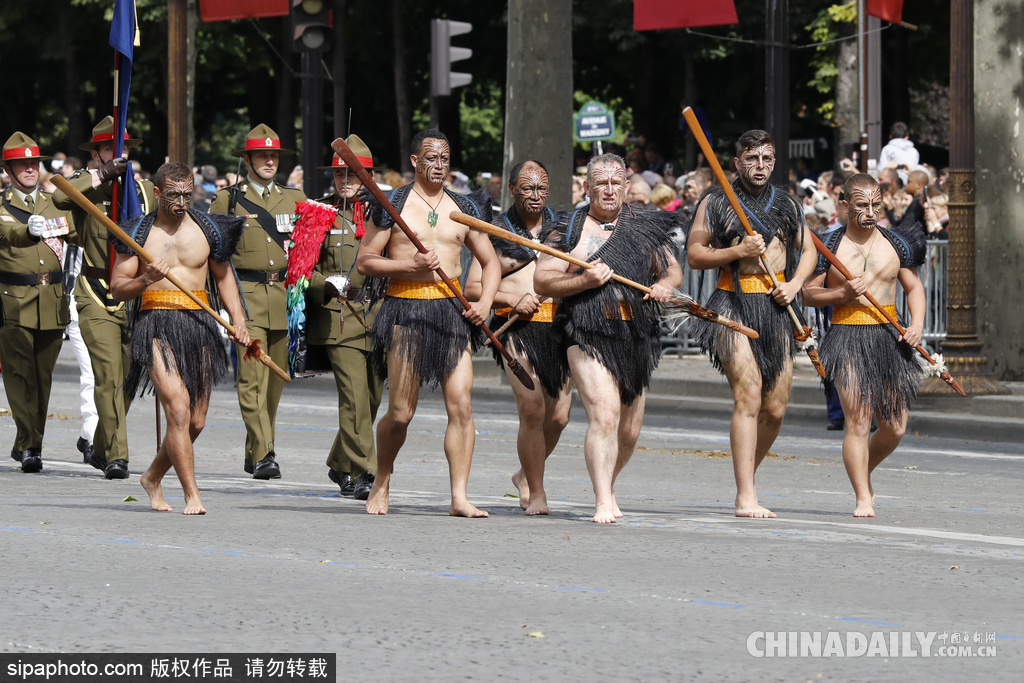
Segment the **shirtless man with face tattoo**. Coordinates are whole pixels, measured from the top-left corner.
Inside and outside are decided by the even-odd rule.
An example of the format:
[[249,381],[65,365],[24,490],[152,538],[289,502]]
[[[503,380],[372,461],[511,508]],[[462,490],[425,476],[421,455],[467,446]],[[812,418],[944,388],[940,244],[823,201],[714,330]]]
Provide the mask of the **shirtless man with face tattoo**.
[[[691,322],[690,334],[729,381],[735,403],[730,432],[731,451],[737,488],[735,516],[763,518],[777,516],[759,504],[754,484],[754,474],[779,433],[787,405],[796,346],[793,325],[784,307],[793,302],[816,265],[815,249],[802,218],[802,210],[787,192],[768,184],[775,164],[774,143],[766,131],[754,130],[741,135],[734,160],[739,176],[732,186],[745,209],[756,234],[746,235],[720,187],[710,191],[698,204],[688,244],[688,264],[695,269],[719,269],[718,287],[707,303],[709,307],[760,332],[760,339],[752,340],[726,328],[699,319]],[[773,287],[759,256],[765,255],[780,284]]]
[[[554,321],[565,338],[569,366],[589,419],[584,451],[596,498],[594,523],[613,523],[623,515],[615,499],[614,483],[633,453],[643,421],[646,390],[661,355],[659,331],[660,315],[653,301],[667,302],[682,281],[681,269],[673,254],[668,232],[650,217],[650,212],[623,205],[629,187],[624,160],[612,153],[594,157],[589,164],[585,189],[591,200],[588,207],[575,210],[547,242],[573,256],[594,263],[594,267],[585,271],[546,254],[540,256],[534,277],[534,289],[538,295],[561,299]],[[652,288],[650,295],[611,281],[613,271]]]
[[[855,277],[849,281],[821,257],[814,277],[804,286],[804,301],[811,306],[833,306],[832,323],[819,349],[827,380],[836,387],[846,418],[846,431],[843,443],[843,459],[856,496],[855,517],[873,517],[874,492],[870,477],[872,472],[898,445],[906,429],[909,403],[914,399],[922,375],[913,347],[921,342],[926,306],[924,290],[916,269],[924,260],[926,245],[919,224],[902,223],[892,229],[878,227],[877,222],[883,215],[882,200],[877,182],[867,174],[856,174],[846,181],[844,206],[848,214],[848,223],[826,237],[826,244]],[[912,323],[901,336],[862,295],[869,292],[894,318],[897,282],[905,289]],[[878,431],[870,435],[873,415],[878,421]]]
[[[421,254],[380,206],[374,208],[357,256],[357,270],[365,276],[391,279],[373,326],[373,361],[379,376],[388,380],[388,409],[377,425],[378,471],[365,508],[369,514],[387,514],[389,507],[389,487],[395,459],[406,438],[408,425],[415,413],[421,385],[441,386],[448,417],[444,445],[449,467],[452,496],[449,515],[481,518],[489,515],[468,502],[467,486],[475,438],[470,396],[473,382],[472,353],[483,341],[479,328],[489,312],[501,277],[501,268],[487,235],[473,231],[448,217],[455,210],[491,222],[489,198],[482,206],[443,188],[451,160],[448,139],[439,131],[427,129],[413,138],[411,161],[416,171],[415,182],[390,192],[389,200],[429,251]],[[456,283],[461,271],[460,255],[465,244],[480,263],[482,273],[478,301],[466,311],[435,271],[442,269]]]
[[[502,279],[493,301],[495,315],[491,328],[497,330],[516,314],[520,317],[509,328],[501,341],[533,379],[536,386],[531,392],[516,379],[495,350],[494,355],[505,370],[515,395],[520,423],[517,444],[521,468],[511,477],[519,492],[519,505],[529,515],[547,515],[549,510],[543,484],[545,461],[551,453],[568,421],[572,390],[565,354],[553,329],[553,315],[557,302],[534,292],[535,251],[493,236],[491,240],[501,264]],[[561,216],[547,207],[549,184],[548,174],[541,162],[530,160],[516,165],[511,169],[509,188],[515,204],[494,221],[497,226],[538,241],[545,229],[550,229]],[[466,294],[471,301],[480,296],[482,269],[478,261],[474,260],[467,279]]]
[[[213,272],[224,307],[235,321],[245,320],[240,293],[229,260],[244,226],[244,218],[220,216],[215,220],[187,209],[193,193],[193,178],[190,167],[176,161],[162,165],[154,177],[158,211],[135,220],[125,231],[155,258],[147,265],[122,242],[115,242],[116,258],[110,293],[123,302],[142,295],[142,303],[136,319],[130,348],[131,366],[125,381],[125,394],[133,398],[151,386],[161,403],[167,420],[167,431],[154,461],[139,480],[150,498],[152,510],[171,511],[162,491],[161,479],[173,465],[184,492],[186,516],[206,514],[195,480],[193,444],[203,429],[212,386],[225,376],[230,365],[215,321],[165,277],[171,272],[200,299],[207,300],[207,274]],[[231,340],[246,346],[250,339],[246,325],[236,325]]]

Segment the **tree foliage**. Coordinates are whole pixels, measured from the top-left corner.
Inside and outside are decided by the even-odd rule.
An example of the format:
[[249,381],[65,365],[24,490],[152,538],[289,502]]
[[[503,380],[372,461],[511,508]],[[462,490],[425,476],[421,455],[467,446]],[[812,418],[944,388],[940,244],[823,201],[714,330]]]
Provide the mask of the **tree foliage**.
[[[763,41],[765,0],[737,0],[738,25],[699,29],[713,38],[680,30],[633,32],[633,0],[573,0],[572,34],[574,89],[615,109],[619,123],[659,143],[666,157],[683,157],[687,135],[680,123],[681,105],[699,105],[706,110],[716,138],[726,140],[747,128],[763,125],[764,89],[763,46],[727,40]],[[51,2],[0,2],[0,68],[7,77],[0,123],[0,135],[23,129],[48,150],[74,152],[98,120],[110,112],[112,99],[112,53],[107,43],[112,0],[55,0]],[[287,17],[198,24],[194,119],[197,163],[213,163],[222,171],[235,169],[231,153],[251,126],[264,121],[285,135],[299,125],[299,57],[285,50]],[[472,33],[454,38],[452,43],[473,49],[473,57],[457,66],[473,74],[473,84],[440,101],[441,126],[453,140],[453,158],[468,174],[501,168],[507,33],[505,4],[472,0],[400,0],[401,19],[405,22],[407,90],[415,122],[426,118],[429,89],[430,18],[448,18],[473,23]],[[407,150],[399,149],[393,73],[394,57],[390,3],[348,0],[345,13],[346,101],[352,108],[352,130],[366,140],[377,161],[396,168]],[[137,0],[142,46],[137,49],[129,118],[130,133],[146,139],[136,156],[152,170],[166,157],[167,29],[166,0]],[[908,86],[920,91],[948,83],[948,0],[920,0],[906,5],[906,17],[921,29],[905,36]],[[831,98],[827,48],[791,51],[791,100],[826,115]],[[790,2],[791,43],[803,44],[832,35],[846,26],[843,6],[832,0]],[[325,140],[333,139],[332,83],[325,82]],[[690,98],[686,98],[686,63],[692,67]]]

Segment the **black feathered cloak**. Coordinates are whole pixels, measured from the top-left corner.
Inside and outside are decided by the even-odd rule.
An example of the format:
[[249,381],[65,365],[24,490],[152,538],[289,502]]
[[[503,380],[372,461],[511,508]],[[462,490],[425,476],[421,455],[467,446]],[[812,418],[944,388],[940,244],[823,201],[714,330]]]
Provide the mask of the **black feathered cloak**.
[[[656,302],[643,300],[643,292],[611,280],[602,287],[588,290],[562,300],[557,307],[554,324],[564,337],[566,347],[576,345],[610,371],[618,383],[622,404],[629,406],[649,387],[650,379],[660,360],[660,311]],[[664,276],[669,264],[671,241],[667,226],[675,223],[676,218],[664,216],[669,212],[639,210],[625,204],[609,239],[587,260],[591,262],[599,258],[619,275],[647,286],[652,285]],[[548,234],[548,242],[568,254],[578,244],[587,212],[584,208],[569,214],[562,227]]]

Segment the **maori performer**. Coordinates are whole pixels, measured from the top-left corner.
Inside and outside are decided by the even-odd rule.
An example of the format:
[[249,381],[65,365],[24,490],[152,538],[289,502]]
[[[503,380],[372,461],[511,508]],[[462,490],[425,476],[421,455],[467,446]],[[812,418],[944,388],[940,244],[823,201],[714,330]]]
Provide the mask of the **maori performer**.
[[[117,253],[110,293],[121,302],[141,296],[141,305],[135,317],[130,350],[131,363],[123,391],[131,399],[152,387],[164,408],[168,429],[154,461],[139,480],[150,498],[152,510],[168,511],[172,509],[163,496],[160,480],[173,465],[184,491],[186,516],[206,514],[195,480],[193,444],[203,429],[212,387],[227,374],[230,364],[217,324],[190,299],[163,278],[172,272],[201,299],[208,301],[207,285],[209,273],[216,281],[215,310],[222,305],[236,321],[245,320],[243,302],[230,260],[244,227],[244,218],[220,215],[212,217],[187,209],[193,193],[193,176],[190,167],[177,161],[162,165],[154,177],[158,210],[128,223],[124,230],[141,246],[160,257],[146,265],[120,239],[114,243]],[[237,325],[232,340],[244,346],[250,341],[246,326]]]
[[[564,337],[570,371],[581,396],[589,421],[584,451],[596,498],[595,523],[614,523],[622,514],[614,497],[614,482],[632,454],[642,425],[647,387],[661,357],[659,309],[649,298],[666,304],[682,281],[682,271],[673,254],[668,229],[675,221],[670,212],[644,211],[623,205],[629,186],[624,159],[611,153],[594,157],[588,165],[585,189],[591,200],[588,208],[576,209],[545,241],[574,257],[596,264],[590,270],[569,269],[569,263],[545,254],[539,258],[533,286],[538,295],[560,298],[554,325]],[[610,280],[613,272],[651,287],[652,292],[642,296],[639,291]]]
[[[497,363],[504,368],[514,392],[520,423],[517,446],[521,467],[511,478],[520,495],[519,503],[528,515],[547,515],[548,509],[543,483],[545,461],[551,453],[568,421],[572,395],[568,364],[564,348],[552,325],[556,301],[536,295],[533,285],[537,254],[526,247],[492,236],[491,242],[501,264],[502,276],[493,304],[495,311],[491,327],[496,330],[508,324],[504,345],[534,380],[536,388],[530,391],[513,377],[511,369],[505,366],[501,355],[495,348],[494,355]],[[546,206],[549,192],[548,174],[541,161],[529,160],[513,166],[509,178],[509,189],[515,203],[494,221],[496,225],[530,239],[538,240],[553,228],[560,216]],[[480,296],[482,268],[475,259],[470,269],[466,289],[467,298],[474,300]]]
[[[362,275],[375,278],[390,278],[372,330],[374,365],[379,377],[388,379],[388,410],[377,426],[378,470],[366,504],[368,514],[387,514],[389,503],[389,486],[395,460],[416,409],[421,385],[441,386],[448,417],[444,446],[450,472],[452,495],[450,516],[488,517],[468,501],[466,491],[475,439],[470,393],[473,381],[471,354],[483,341],[479,326],[484,323],[500,280],[500,265],[487,237],[451,220],[448,214],[455,210],[487,221],[491,221],[490,196],[482,196],[480,204],[443,188],[450,166],[450,149],[446,136],[438,130],[425,130],[413,137],[411,159],[416,174],[414,183],[392,190],[388,199],[430,252],[421,254],[380,205],[374,205],[357,258],[357,269]],[[442,269],[454,279],[461,273],[460,254],[464,244],[482,264],[482,283],[479,301],[464,312],[455,296],[433,271]]]
[[[926,248],[924,233],[914,216],[892,229],[879,227],[877,221],[884,215],[878,183],[868,174],[857,174],[846,180],[844,205],[849,217],[848,223],[826,237],[826,245],[855,277],[849,281],[821,255],[813,278],[804,287],[805,302],[812,306],[834,306],[831,325],[820,346],[820,356],[826,371],[826,387],[835,386],[845,414],[846,428],[843,444],[844,462],[856,495],[855,517],[873,517],[874,492],[870,480],[871,473],[898,445],[906,429],[909,405],[915,397],[923,372],[915,348],[921,342],[926,308],[924,289],[916,269],[924,262]],[[897,332],[863,294],[870,294],[896,319],[895,303],[897,280],[906,292],[911,321],[904,334]],[[871,435],[872,415],[878,419],[878,430]]]
[[[726,328],[695,319],[691,324],[690,334],[729,381],[735,403],[730,432],[731,449],[737,489],[735,515],[739,517],[774,518],[775,514],[758,503],[753,475],[777,437],[783,420],[791,384],[796,343],[793,325],[785,307],[793,302],[816,265],[815,251],[802,217],[802,210],[788,192],[768,184],[775,164],[774,142],[768,132],[753,129],[739,137],[734,160],[739,176],[732,185],[757,234],[747,236],[721,188],[712,189],[699,202],[688,243],[688,263],[693,269],[719,269],[718,285],[706,305],[723,314],[759,331],[759,339],[748,339]],[[773,287],[760,258],[764,253],[780,284]]]

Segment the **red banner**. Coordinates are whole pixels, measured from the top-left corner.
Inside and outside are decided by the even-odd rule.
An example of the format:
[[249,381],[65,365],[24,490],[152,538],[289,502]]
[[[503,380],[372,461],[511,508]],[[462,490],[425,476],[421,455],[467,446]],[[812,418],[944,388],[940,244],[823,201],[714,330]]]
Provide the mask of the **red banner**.
[[210,22],[246,18],[253,18],[288,15],[290,10],[289,0],[200,0],[202,20],[206,22]]
[[634,0],[634,30],[638,31],[732,24],[738,23],[734,0]]
[[902,20],[902,14],[903,0],[867,0],[867,5],[865,11],[867,15],[876,17],[893,24],[899,25]]

